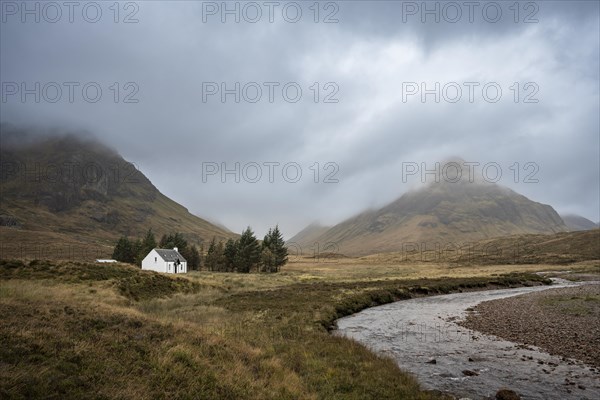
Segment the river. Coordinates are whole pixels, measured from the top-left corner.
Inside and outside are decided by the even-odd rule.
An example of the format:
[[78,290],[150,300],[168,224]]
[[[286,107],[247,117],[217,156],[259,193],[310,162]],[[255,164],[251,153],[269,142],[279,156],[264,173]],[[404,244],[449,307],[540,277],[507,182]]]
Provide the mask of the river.
[[575,360],[565,360],[561,357],[550,355],[536,348],[503,340],[464,328],[452,322],[466,317],[467,309],[483,302],[553,288],[575,285],[564,281],[557,285],[468,292],[411,299],[366,309],[358,313],[338,320],[335,334],[354,339],[376,352],[394,358],[401,368],[414,374],[425,389],[436,389],[472,399],[494,398],[496,391],[502,388],[508,388],[519,393],[522,399],[579,399],[600,399],[600,371]]

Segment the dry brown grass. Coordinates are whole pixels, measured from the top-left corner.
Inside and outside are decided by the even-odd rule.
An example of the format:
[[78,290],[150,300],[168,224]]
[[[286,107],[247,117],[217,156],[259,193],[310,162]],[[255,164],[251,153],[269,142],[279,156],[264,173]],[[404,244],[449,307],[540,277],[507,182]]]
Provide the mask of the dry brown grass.
[[329,260],[321,260],[317,262],[306,259],[291,258],[291,262],[284,267],[278,279],[296,282],[335,281],[352,281],[398,279],[414,279],[448,277],[458,278],[467,277],[481,277],[520,272],[552,271],[569,269],[575,271],[600,271],[600,260],[593,260],[570,264],[567,268],[553,264],[503,264],[491,265],[423,262],[405,263],[398,263],[384,255],[359,258],[351,258],[333,261]]
[[[40,398],[54,395],[63,398],[117,398],[134,399],[185,398],[192,395],[212,399],[217,392],[220,398],[313,398],[303,386],[301,380],[289,369],[281,368],[276,357],[240,340],[233,340],[215,330],[203,329],[204,323],[212,318],[213,323],[224,324],[228,318],[214,319],[216,307],[199,307],[179,319],[177,313],[188,306],[189,295],[132,307],[132,301],[123,297],[104,283],[84,284],[67,284],[48,281],[32,281],[12,280],[2,282],[0,289],[0,307],[3,317],[0,327],[0,338],[2,343],[0,375],[0,394],[9,398]],[[204,295],[197,295],[196,301],[202,301]]]
[[549,269],[545,266],[505,266],[448,268],[444,265],[364,265],[347,259],[345,264],[292,262],[279,274],[239,274],[196,272],[185,276],[186,285],[177,281],[166,285],[153,278],[156,274],[121,265],[98,265],[79,263],[58,264],[37,262],[26,265],[13,261],[0,265],[0,379],[0,398],[74,398],[173,399],[201,398],[220,399],[384,399],[389,398],[440,399],[439,395],[421,391],[417,382],[391,360],[377,356],[352,341],[329,335],[326,329],[335,319],[366,307],[416,295],[517,284],[532,276],[494,276],[504,272]]

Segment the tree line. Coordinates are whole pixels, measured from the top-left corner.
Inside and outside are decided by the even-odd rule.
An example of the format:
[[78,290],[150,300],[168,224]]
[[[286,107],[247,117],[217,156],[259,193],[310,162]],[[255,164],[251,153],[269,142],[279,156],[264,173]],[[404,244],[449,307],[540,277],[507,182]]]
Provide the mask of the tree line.
[[158,244],[154,234],[150,228],[144,237],[131,240],[127,236],[122,236],[117,242],[113,251],[112,258],[118,261],[128,263],[135,264],[141,266],[142,261],[152,249],[157,248],[171,249],[177,247],[179,252],[187,261],[188,270],[200,270],[202,262],[201,255],[203,251],[201,247],[200,251],[194,244],[190,246],[181,233],[177,232],[162,236]]
[[222,241],[216,242],[215,238],[212,239],[209,245],[205,260],[206,267],[209,271],[232,272],[248,273],[253,271],[274,273],[280,271],[281,267],[287,263],[288,259],[288,250],[277,225],[275,228],[269,230],[260,244],[249,226],[237,240],[229,239],[224,245]]
[[158,244],[154,234],[150,228],[144,237],[131,240],[125,236],[120,237],[113,250],[112,258],[118,261],[134,264],[141,266],[141,262],[152,249],[157,248],[171,249],[177,247],[179,252],[187,261],[189,270],[200,270],[203,266],[210,271],[248,273],[254,271],[271,273],[280,271],[281,267],[288,262],[288,251],[279,228],[277,227],[270,229],[260,244],[250,227],[243,231],[241,237],[236,240],[230,239],[226,242],[221,241],[217,242],[213,236],[205,256],[203,246],[199,249],[194,245],[189,246],[181,233],[175,233],[162,236]]
[[286,265],[288,258],[288,251],[278,226],[269,230],[260,244],[249,226],[238,240],[229,239],[224,245],[222,241],[216,242],[214,236],[209,245],[205,261],[206,267],[209,271],[232,272],[237,272],[248,273],[253,271],[262,272],[279,272],[282,266]]

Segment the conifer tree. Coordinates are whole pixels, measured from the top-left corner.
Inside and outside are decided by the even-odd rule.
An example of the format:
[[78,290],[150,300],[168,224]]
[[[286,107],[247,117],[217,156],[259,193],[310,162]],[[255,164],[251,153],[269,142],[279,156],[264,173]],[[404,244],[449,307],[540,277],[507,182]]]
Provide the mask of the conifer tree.
[[224,253],[224,246],[222,241],[219,241],[215,248],[215,265],[216,271],[225,272],[227,272],[227,264]]
[[157,247],[156,240],[154,234],[151,229],[149,229],[143,239],[140,243],[139,247],[136,252],[136,264],[141,265],[142,260],[147,256],[150,251]]
[[238,246],[235,265],[238,272],[248,273],[260,263],[261,251],[260,246],[250,227],[248,227],[242,234],[238,242]]
[[239,241],[235,241],[230,238],[226,243],[224,247],[224,254],[226,266],[225,268],[227,272],[232,272],[236,269],[236,264],[237,259],[236,259],[239,247]]
[[183,257],[187,259],[187,265],[189,270],[199,270],[200,268],[200,255],[198,250],[196,246],[192,245],[188,250],[189,255]]
[[268,272],[278,272],[282,266],[286,264],[288,260],[288,250],[283,239],[283,237],[277,225],[274,229],[269,229],[268,233],[265,236],[262,245],[262,251],[261,262],[263,267],[263,271]]
[[216,269],[216,240],[214,236],[210,241],[206,256],[205,261],[206,266],[209,271],[215,271]]
[[112,258],[120,262],[129,263],[135,263],[135,256],[133,252],[132,244],[126,236],[122,236],[117,242],[113,251]]

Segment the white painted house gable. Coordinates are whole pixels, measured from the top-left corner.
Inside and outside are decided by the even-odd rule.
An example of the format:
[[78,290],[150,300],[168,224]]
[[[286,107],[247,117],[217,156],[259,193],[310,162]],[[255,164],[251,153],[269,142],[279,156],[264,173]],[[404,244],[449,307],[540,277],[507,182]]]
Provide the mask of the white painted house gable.
[[149,252],[149,253],[142,261],[142,270],[150,270],[163,273],[187,273],[187,260],[179,253],[177,248],[171,249],[161,249],[155,248]]

